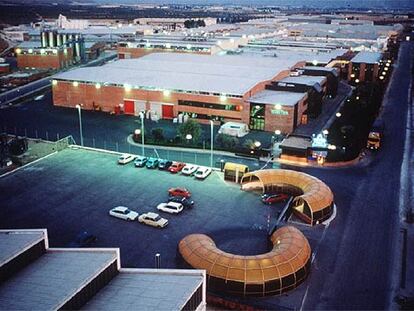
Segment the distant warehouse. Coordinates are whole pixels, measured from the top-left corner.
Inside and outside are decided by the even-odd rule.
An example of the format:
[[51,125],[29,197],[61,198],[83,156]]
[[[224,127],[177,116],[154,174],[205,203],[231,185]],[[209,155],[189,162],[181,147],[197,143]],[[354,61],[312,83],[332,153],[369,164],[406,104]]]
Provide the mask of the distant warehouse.
[[189,54],[163,53],[155,53],[136,59],[124,59],[98,67],[81,68],[55,75],[53,82],[53,101],[56,106],[74,107],[79,104],[85,109],[111,112],[122,111],[126,114],[137,115],[143,110],[154,119],[173,119],[182,114],[203,122],[213,119],[218,122],[236,121],[246,123],[251,129],[270,131],[278,130],[289,134],[302,121],[302,116],[307,110],[307,92],[293,93],[286,91],[277,91],[265,90],[268,85],[289,76],[290,69],[306,65],[296,56],[286,58],[228,56],[209,56]]

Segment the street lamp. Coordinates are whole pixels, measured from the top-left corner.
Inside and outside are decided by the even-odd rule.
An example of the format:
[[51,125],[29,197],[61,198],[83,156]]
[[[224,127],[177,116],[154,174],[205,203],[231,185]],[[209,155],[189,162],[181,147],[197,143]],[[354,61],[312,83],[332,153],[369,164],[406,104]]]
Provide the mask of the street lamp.
[[210,131],[211,129],[210,134],[211,144],[210,148],[211,146],[210,161],[210,168],[213,168],[213,145],[214,141],[213,132],[214,124],[213,120],[210,120]]
[[329,133],[330,132],[326,129],[321,132],[325,135],[328,135]]
[[339,112],[337,112],[336,114],[336,118],[337,116],[338,118],[342,116],[343,115]]
[[278,141],[279,143],[280,139],[281,131],[279,130],[275,130],[275,132],[274,132],[276,136],[275,138],[277,143]]
[[261,146],[261,142],[259,141],[255,141],[254,144],[255,147],[258,148]]
[[81,107],[78,103],[76,106],[76,107],[78,111],[79,122],[80,138],[81,146],[84,146],[83,139],[82,123],[81,112]]
[[187,140],[191,140],[192,139],[192,135],[191,134],[187,134],[186,137]]
[[144,134],[145,136],[144,131],[144,118],[145,114],[144,111],[142,111],[139,113],[141,120],[141,144],[142,152],[142,156],[145,156],[145,148],[144,143],[145,139]]

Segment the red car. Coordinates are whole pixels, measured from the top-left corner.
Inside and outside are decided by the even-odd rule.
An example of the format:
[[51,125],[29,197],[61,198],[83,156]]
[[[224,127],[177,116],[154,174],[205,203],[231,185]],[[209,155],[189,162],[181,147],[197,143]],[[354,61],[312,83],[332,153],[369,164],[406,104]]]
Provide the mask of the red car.
[[168,190],[169,196],[178,196],[188,198],[192,197],[191,196],[191,192],[189,191],[185,188],[171,188]]
[[185,164],[186,163],[178,162],[173,162],[171,166],[167,169],[172,173],[177,173],[179,172],[184,168]]
[[266,194],[262,195],[262,202],[266,204],[271,204],[283,202],[287,201],[289,199],[289,195],[281,193],[282,194]]

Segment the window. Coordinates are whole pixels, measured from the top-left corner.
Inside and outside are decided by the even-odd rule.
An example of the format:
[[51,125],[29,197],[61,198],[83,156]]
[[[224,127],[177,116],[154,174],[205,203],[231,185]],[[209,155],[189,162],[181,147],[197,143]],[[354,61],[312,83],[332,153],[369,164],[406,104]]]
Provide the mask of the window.
[[179,105],[186,106],[198,107],[210,109],[227,110],[235,111],[239,111],[240,109],[238,105],[225,105],[219,104],[209,103],[194,101],[189,101],[179,100],[178,103]]

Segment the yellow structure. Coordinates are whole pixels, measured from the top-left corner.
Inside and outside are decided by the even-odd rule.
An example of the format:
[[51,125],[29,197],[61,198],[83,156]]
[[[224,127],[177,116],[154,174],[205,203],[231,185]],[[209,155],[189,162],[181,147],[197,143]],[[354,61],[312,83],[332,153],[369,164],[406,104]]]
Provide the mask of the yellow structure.
[[275,231],[271,237],[273,248],[269,253],[253,256],[241,256],[225,252],[217,248],[213,240],[205,234],[190,234],[179,242],[179,251],[185,261],[194,268],[206,270],[208,277],[207,283],[209,288],[214,291],[246,296],[255,296],[278,295],[295,288],[306,279],[310,269],[311,249],[306,237],[297,229],[291,226],[285,226]]
[[268,169],[246,173],[243,177],[241,182],[243,190],[255,190],[259,189],[265,192],[277,192],[288,193],[294,196],[292,203],[293,210],[297,216],[309,224],[314,225],[327,219],[332,214],[333,204],[333,194],[328,186],[320,180],[307,174],[290,170],[276,169]]

